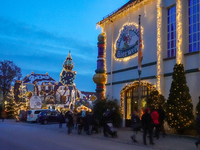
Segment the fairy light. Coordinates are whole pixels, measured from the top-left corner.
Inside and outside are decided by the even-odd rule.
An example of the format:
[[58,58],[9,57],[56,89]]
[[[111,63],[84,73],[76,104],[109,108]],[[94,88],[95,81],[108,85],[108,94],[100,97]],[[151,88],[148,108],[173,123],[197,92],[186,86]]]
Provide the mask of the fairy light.
[[[105,78],[106,80],[104,86],[104,97],[107,97],[105,96],[106,90],[106,86],[105,85],[107,82],[107,77],[106,73],[107,71],[106,58],[106,44],[107,46],[106,33],[105,32],[101,32],[104,34],[104,43],[105,41],[104,46],[104,53],[103,51],[104,54],[104,58],[103,56],[104,62],[104,68],[105,72],[104,75],[105,73]],[[102,28],[102,31],[105,31],[103,29],[105,28]]]
[[[124,23],[122,27],[119,31],[118,37],[116,38],[114,46],[114,50],[116,51],[117,47],[116,49],[117,42],[120,36],[122,31],[124,28],[124,26],[128,26],[128,27],[132,25],[134,25],[138,30],[139,25],[134,22],[131,23],[127,22],[125,23]],[[127,61],[131,59],[136,57],[137,55],[138,57],[138,53],[136,53],[128,57],[122,58],[117,58],[115,55],[114,59],[117,61]],[[142,38],[143,39],[143,27],[141,27],[141,32],[142,36],[141,34]],[[143,41],[142,39],[142,49],[144,49],[144,46]]]
[[[136,0],[136,1],[132,3],[126,7],[119,11],[119,13],[116,13],[113,17],[111,14],[112,21],[115,21],[126,16],[128,16],[126,15],[134,11],[138,11],[140,9],[138,8],[144,7],[142,6],[149,4],[147,3],[151,3],[156,0],[143,0],[143,2],[139,1],[141,0]],[[96,24],[102,25],[104,23],[109,24],[111,23],[109,19],[110,16],[108,16],[108,17],[101,21]]]
[[180,64],[182,60],[182,54],[181,50],[182,40],[182,24],[181,19],[182,21],[181,9],[182,5],[181,7],[181,1],[179,0],[177,0],[177,63]]
[[161,0],[158,0],[157,3],[157,89],[159,92],[160,94],[161,88],[160,86],[161,82],[161,74],[160,76],[161,72],[161,29],[162,23],[161,25],[162,19],[162,11],[160,6],[161,2]]
[[[121,107],[120,105],[121,109],[121,113],[124,114],[123,108],[124,110],[124,95],[126,91],[130,89],[130,88],[136,86],[134,87],[139,86],[139,81],[135,81],[131,83],[132,84],[127,85],[121,90],[120,95],[120,101]],[[142,82],[140,83],[142,87],[143,86],[150,88],[148,87],[152,87],[152,89],[156,89],[156,86],[151,84],[150,82]]]

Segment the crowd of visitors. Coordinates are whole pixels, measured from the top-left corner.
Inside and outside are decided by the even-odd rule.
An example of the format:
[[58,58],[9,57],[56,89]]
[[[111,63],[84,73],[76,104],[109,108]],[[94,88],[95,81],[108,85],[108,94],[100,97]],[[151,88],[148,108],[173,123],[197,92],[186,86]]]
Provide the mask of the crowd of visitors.
[[65,123],[66,123],[66,127],[68,128],[68,134],[72,135],[72,129],[77,130],[78,134],[81,134],[83,129],[88,135],[92,134],[92,132],[99,132],[97,131],[98,127],[97,126],[99,125],[95,120],[92,112],[87,112],[84,110],[80,112],[79,113],[75,111],[76,112],[68,111],[64,114],[62,113],[64,112],[60,112],[59,119],[59,128],[62,128],[62,124]]
[[81,112],[77,112],[67,111],[64,115],[63,112],[60,112],[59,119],[59,128],[62,128],[62,124],[65,123],[66,123],[66,127],[68,128],[68,134],[72,135],[72,129],[77,130],[78,134],[80,134],[84,131],[85,133],[89,135],[93,133],[94,132],[98,133],[101,132],[101,127],[103,128],[103,132],[106,137],[109,135],[113,136],[111,137],[116,137],[117,135],[116,130],[112,123],[113,123],[113,119],[112,115],[114,115],[112,112],[115,110],[110,111],[108,108],[107,110],[103,115],[101,119],[99,120],[93,116],[93,112],[91,112],[83,110]]
[[[160,108],[154,108],[150,110],[151,109],[147,108],[145,109],[143,115],[141,116],[141,120],[136,111],[133,111],[133,113],[131,117],[132,127],[134,133],[131,137],[131,138],[133,141],[134,142],[138,142],[136,139],[136,135],[139,130],[142,129],[143,131],[143,141],[144,145],[147,145],[146,139],[148,134],[149,142],[152,146],[153,144],[154,146],[153,137],[157,137],[155,138],[159,139],[159,133],[162,132],[164,138],[165,136],[164,124],[165,116],[165,112],[161,106],[158,107]],[[153,132],[154,131],[156,132]]]
[[[72,135],[72,129],[73,129],[77,130],[78,134],[81,134],[83,130],[85,133],[89,135],[93,133],[94,132],[99,133],[97,132],[101,132],[101,126],[103,129],[103,133],[106,138],[109,135],[113,137],[117,137],[117,132],[114,126],[113,125],[114,118],[114,113],[115,109],[111,110],[111,112],[108,108],[100,120],[95,119],[92,112],[89,112],[84,110],[80,112],[76,112],[68,111],[64,114],[61,112],[59,116],[59,128],[62,128],[62,124],[65,122],[68,129],[68,134]],[[138,131],[143,130],[143,144],[147,146],[147,141],[146,139],[148,136],[150,145],[154,145],[153,136],[157,139],[161,138],[160,137],[160,133],[162,133],[162,136],[165,137],[164,120],[165,122],[165,113],[164,109],[160,106],[158,108],[154,108],[152,109],[146,108],[144,111],[142,116],[140,118],[136,111],[133,111],[131,118],[131,125],[133,132],[133,136],[132,134],[131,138],[133,142],[137,143],[136,136]],[[200,112],[197,116],[196,120],[197,130],[197,131],[200,136]],[[197,148],[200,143],[200,137],[199,139],[195,144]]]
[[[100,130],[102,126],[103,130],[104,137],[108,137],[109,135],[113,137],[117,137],[117,132],[114,126],[113,127],[114,109],[110,111],[108,108],[100,120],[96,120],[94,117],[92,112],[89,112],[84,110],[80,112],[77,112],[67,111],[64,115],[61,111],[60,115],[59,124],[59,128],[62,128],[62,125],[65,121],[67,128],[68,126],[68,134],[72,135],[72,129],[73,129],[77,130],[78,134],[81,134],[83,130],[85,133],[89,135],[93,133],[93,132],[97,132],[97,134]],[[146,137],[150,138],[149,139],[149,143],[154,146],[153,137],[156,137],[158,140],[160,136],[160,132],[162,132],[164,138],[165,136],[164,124],[165,116],[165,112],[161,106],[157,108],[151,109],[147,108],[145,109],[143,114],[140,119],[136,111],[133,111],[131,118],[131,126],[133,130],[133,134],[131,137],[132,141],[137,143],[136,136],[138,131],[143,130],[143,141],[144,145],[147,145]],[[199,142],[196,143],[197,147],[200,142]]]

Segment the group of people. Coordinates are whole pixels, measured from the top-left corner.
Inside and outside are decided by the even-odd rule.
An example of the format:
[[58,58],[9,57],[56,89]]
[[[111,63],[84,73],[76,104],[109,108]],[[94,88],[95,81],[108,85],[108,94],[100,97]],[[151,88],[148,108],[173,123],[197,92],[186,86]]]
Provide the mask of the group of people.
[[[96,126],[96,132],[98,132],[98,127],[102,126],[103,128],[103,132],[105,137],[107,137],[109,133],[111,136],[116,136],[116,132],[115,132],[114,128],[110,127],[110,124],[112,127],[112,113],[108,109],[103,115],[102,119],[97,123],[94,118],[92,112],[90,112],[82,111],[78,113],[77,112],[67,111],[64,115],[61,111],[60,115],[59,124],[59,128],[62,128],[62,125],[65,121],[67,128],[68,126],[68,134],[72,134],[72,130],[73,128],[78,130],[78,134],[82,134],[81,133],[84,128],[85,133],[86,132],[89,136],[95,128]],[[134,133],[131,137],[132,141],[134,142],[138,142],[136,139],[136,135],[138,131],[142,128],[143,132],[143,141],[144,145],[147,145],[146,139],[148,134],[149,141],[151,145],[154,145],[153,138],[155,136],[158,140],[160,136],[160,132],[162,132],[164,138],[165,136],[164,124],[165,116],[165,112],[161,106],[158,106],[160,107],[156,109],[152,109],[146,108],[141,118],[138,115],[136,111],[134,111],[131,117],[132,127]],[[109,128],[112,128],[113,132],[112,134]]]
[[[112,116],[112,112],[114,112],[114,110],[110,111],[108,108],[100,120],[99,120],[93,116],[93,112],[89,112],[84,110],[80,112],[76,112],[68,111],[65,113],[60,112],[59,119],[59,128],[62,128],[62,124],[65,123],[66,123],[66,127],[68,128],[68,134],[72,135],[72,129],[73,129],[77,130],[78,134],[81,134],[83,130],[84,131],[89,135],[93,133],[94,132],[99,133],[97,132],[101,132],[101,127],[103,128],[103,132],[106,137],[110,134],[111,136],[115,137],[117,136],[115,131],[116,131],[112,123],[113,121]],[[110,130],[110,128],[113,132],[113,135]]]
[[[131,137],[131,138],[133,141],[134,142],[138,142],[136,139],[136,135],[138,131],[142,128],[143,132],[143,141],[144,145],[147,145],[146,139],[148,133],[149,140],[151,145],[154,145],[153,138],[153,137],[157,137],[155,138],[159,139],[159,133],[161,132],[163,133],[163,137],[165,137],[164,123],[165,117],[165,112],[161,106],[158,107],[160,108],[154,109],[145,108],[144,113],[141,118],[141,120],[139,116],[138,116],[136,111],[134,111],[131,117],[132,126],[134,133]],[[153,136],[153,131],[155,131],[154,134]]]
[[95,121],[93,117],[92,112],[84,111],[84,110],[78,113],[78,112],[67,111],[64,115],[61,111],[59,118],[59,128],[62,128],[62,124],[65,123],[66,123],[66,127],[68,128],[68,134],[72,135],[72,129],[78,130],[78,134],[82,134],[81,133],[84,128],[84,131],[89,135],[90,133],[91,135],[92,129],[93,131],[92,126],[95,125]]

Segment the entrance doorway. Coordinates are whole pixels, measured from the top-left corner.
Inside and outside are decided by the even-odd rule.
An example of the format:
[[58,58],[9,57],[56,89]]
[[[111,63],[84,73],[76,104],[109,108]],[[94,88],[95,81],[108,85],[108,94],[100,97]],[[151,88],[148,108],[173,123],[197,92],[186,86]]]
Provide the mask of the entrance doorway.
[[125,88],[127,89],[124,91],[125,104],[124,102],[125,112],[125,125],[126,127],[130,127],[131,125],[131,115],[133,111],[137,111],[138,113],[139,109],[141,109],[145,108],[147,105],[147,100],[150,94],[155,88],[152,84],[145,84],[141,83],[141,107],[139,108],[138,109],[139,92],[139,85],[137,81],[135,84],[129,85],[129,88]]

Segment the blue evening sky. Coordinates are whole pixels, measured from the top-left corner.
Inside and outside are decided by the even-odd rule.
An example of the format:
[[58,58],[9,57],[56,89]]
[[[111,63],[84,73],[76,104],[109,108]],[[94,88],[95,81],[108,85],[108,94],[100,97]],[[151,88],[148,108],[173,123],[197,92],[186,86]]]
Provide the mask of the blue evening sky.
[[77,71],[75,82],[78,89],[82,91],[86,91],[95,92],[96,85],[92,79],[95,73],[97,66],[97,38],[100,33],[100,29],[96,29],[96,23],[100,21],[107,15],[125,4],[129,0],[52,0],[0,0],[0,61],[7,60],[13,61],[22,70],[23,78],[32,71],[38,74],[45,74],[46,72],[57,81],[59,81],[60,75],[63,68],[62,66],[70,50],[75,67],[74,67],[73,71]]

